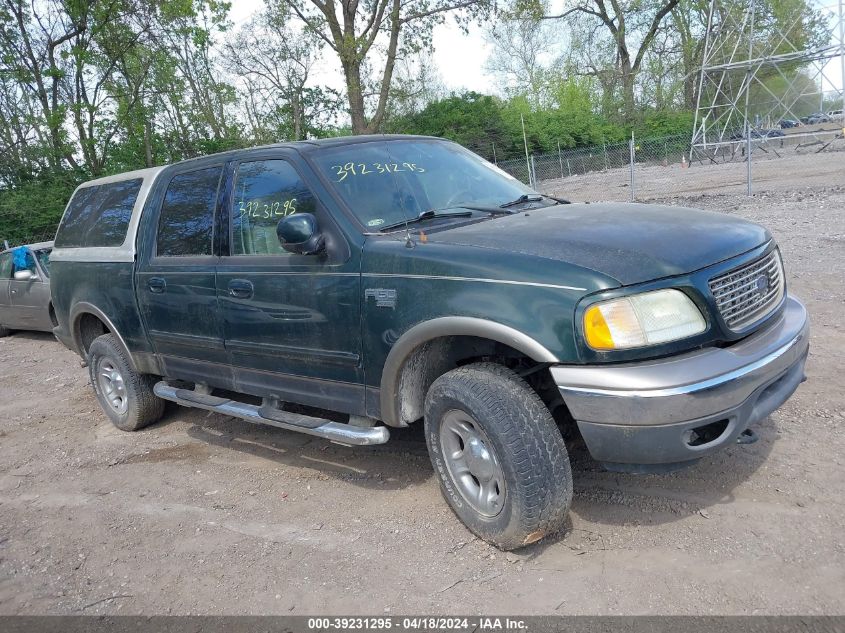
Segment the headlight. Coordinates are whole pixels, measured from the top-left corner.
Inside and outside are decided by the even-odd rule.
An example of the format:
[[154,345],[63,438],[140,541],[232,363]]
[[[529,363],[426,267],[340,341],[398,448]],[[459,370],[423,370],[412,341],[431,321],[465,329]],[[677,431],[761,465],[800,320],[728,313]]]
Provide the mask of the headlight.
[[614,350],[641,347],[682,339],[703,332],[706,326],[703,316],[687,295],[678,290],[664,289],[602,302],[589,306],[584,315],[584,330],[587,343],[591,348],[599,350]]

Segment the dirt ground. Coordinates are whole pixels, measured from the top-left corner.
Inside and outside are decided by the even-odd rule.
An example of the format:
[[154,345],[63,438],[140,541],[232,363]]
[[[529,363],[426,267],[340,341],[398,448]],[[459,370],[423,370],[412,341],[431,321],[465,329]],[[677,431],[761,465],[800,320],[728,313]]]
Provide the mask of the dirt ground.
[[756,428],[762,440],[750,446],[734,446],[685,470],[661,477],[605,473],[581,451],[573,453],[575,494],[568,531],[507,556],[471,536],[441,500],[419,429],[397,432],[386,447],[349,448],[196,410],[172,407],[161,422],[136,434],[117,431],[100,411],[78,358],[45,334],[18,333],[0,343],[0,614],[401,614],[406,613],[569,614],[845,614],[845,501],[843,479],[845,460],[845,288],[845,186],[822,189],[795,189],[754,197],[716,195],[673,202],[722,210],[766,224],[781,243],[791,290],[809,305],[813,329],[807,381],[784,407]]

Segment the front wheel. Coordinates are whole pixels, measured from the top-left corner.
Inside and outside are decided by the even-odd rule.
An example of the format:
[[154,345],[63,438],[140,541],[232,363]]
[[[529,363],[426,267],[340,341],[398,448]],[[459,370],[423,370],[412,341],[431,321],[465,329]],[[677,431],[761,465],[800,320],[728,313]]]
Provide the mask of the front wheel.
[[0,338],[6,337],[10,335],[12,331],[1,324],[0,325]]
[[438,378],[432,385],[426,397],[424,425],[429,452],[445,498],[458,518],[476,535],[504,550],[511,550],[537,541],[547,535],[562,530],[572,498],[572,479],[570,465],[564,441],[547,407],[523,379],[505,367],[492,363],[477,363],[453,370]]
[[135,370],[127,356],[112,334],[105,334],[95,339],[91,344],[88,354],[88,363],[91,381],[101,407],[116,427],[125,431],[136,431],[158,420],[164,412],[164,401],[156,396],[152,390],[156,380],[153,376],[140,374]]

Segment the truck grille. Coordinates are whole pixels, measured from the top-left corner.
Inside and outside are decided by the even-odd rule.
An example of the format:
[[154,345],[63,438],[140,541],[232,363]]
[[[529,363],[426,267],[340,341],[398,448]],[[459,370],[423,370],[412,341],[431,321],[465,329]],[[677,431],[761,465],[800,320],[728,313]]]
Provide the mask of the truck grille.
[[734,331],[741,329],[745,326],[764,317],[779,305],[784,294],[784,277],[781,259],[778,250],[776,249],[759,259],[710,280],[709,285],[719,311],[728,328]]

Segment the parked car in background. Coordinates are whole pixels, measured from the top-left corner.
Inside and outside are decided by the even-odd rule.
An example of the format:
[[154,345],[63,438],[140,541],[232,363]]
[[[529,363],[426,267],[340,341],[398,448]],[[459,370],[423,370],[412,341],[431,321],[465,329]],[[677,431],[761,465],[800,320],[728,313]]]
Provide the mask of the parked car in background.
[[0,337],[7,336],[13,330],[34,330],[51,332],[57,323],[51,301],[49,273],[49,261],[54,242],[44,242],[12,248],[0,253]]
[[839,110],[834,110],[827,112],[828,118],[832,121],[841,121],[845,119],[845,115],[842,109],[837,109]]
[[794,128],[800,126],[801,124],[799,121],[790,119],[783,119],[778,122],[778,124],[781,129],[785,129]]
[[[755,129],[751,128],[750,135],[752,139],[776,138],[783,137],[786,135],[781,130],[775,129]],[[735,141],[742,141],[746,140],[746,136],[745,131],[741,130],[730,136],[730,140]]]
[[807,117],[806,123],[810,125],[818,124],[823,123],[827,123],[831,121],[831,118],[826,114],[821,112],[817,112],[812,114]]

